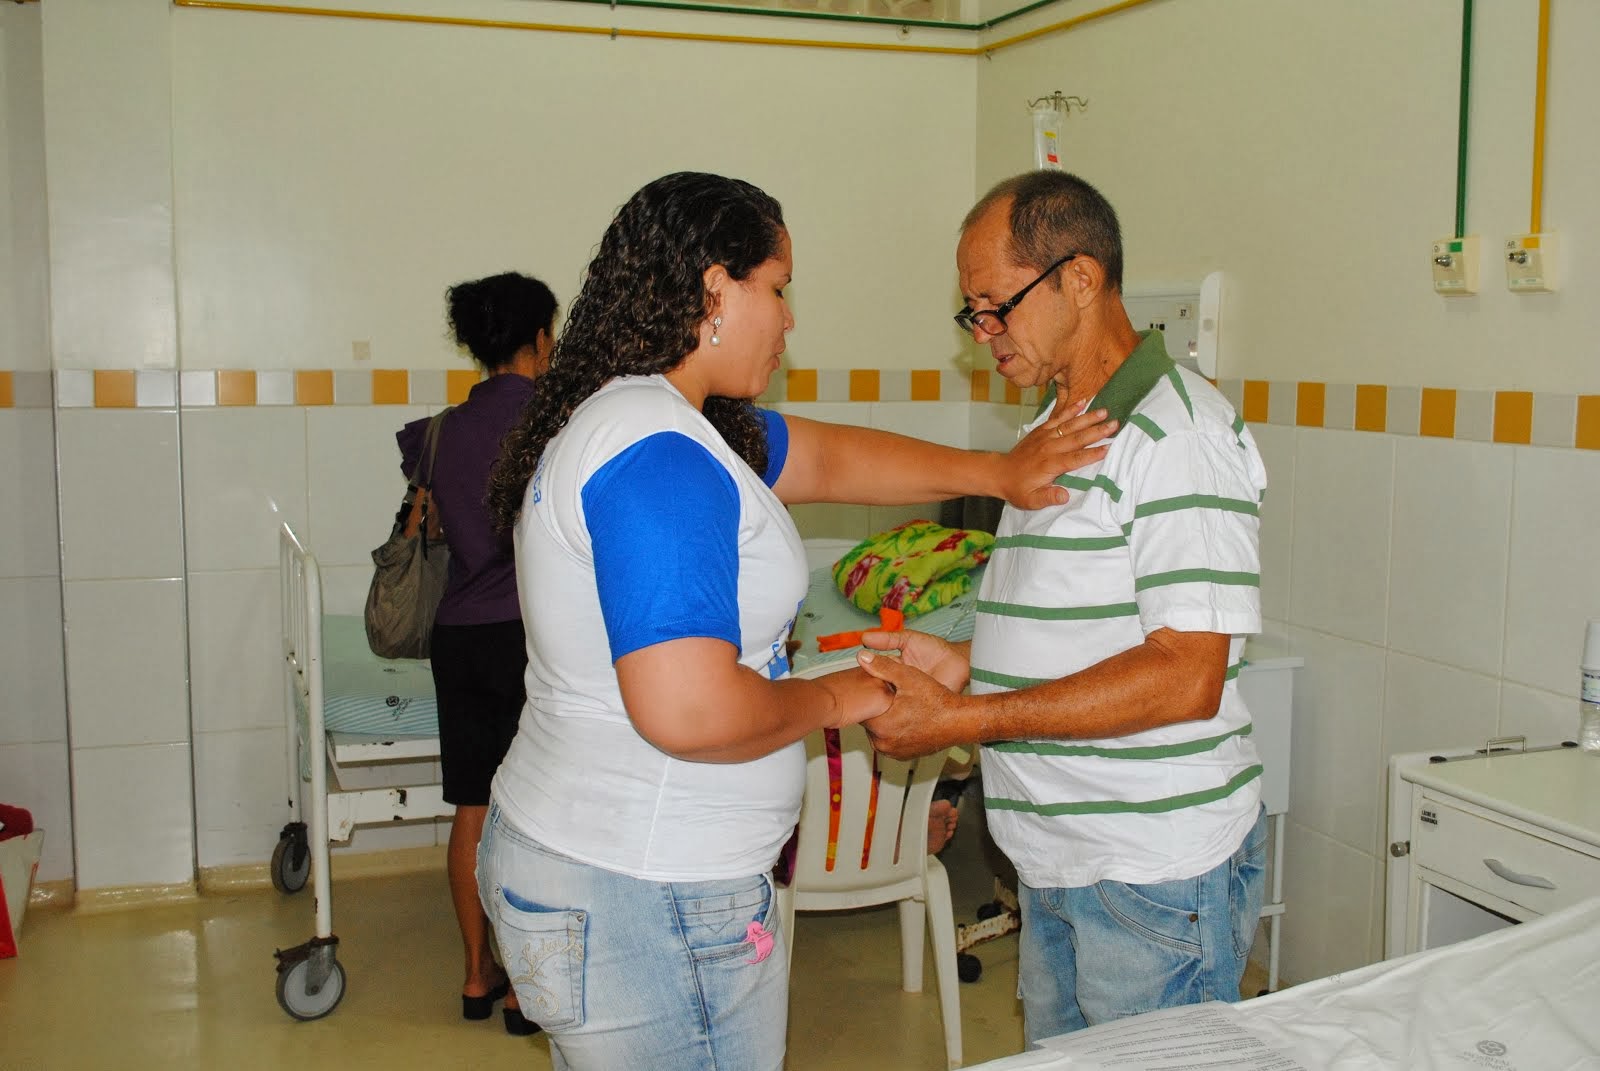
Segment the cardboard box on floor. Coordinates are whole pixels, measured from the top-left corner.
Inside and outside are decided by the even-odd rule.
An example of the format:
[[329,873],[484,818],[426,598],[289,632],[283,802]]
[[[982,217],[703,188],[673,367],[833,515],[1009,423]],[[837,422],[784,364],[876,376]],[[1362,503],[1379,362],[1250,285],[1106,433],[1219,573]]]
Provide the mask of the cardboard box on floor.
[[36,829],[27,834],[0,840],[0,958],[8,958],[17,955],[21,925],[41,853],[44,831]]

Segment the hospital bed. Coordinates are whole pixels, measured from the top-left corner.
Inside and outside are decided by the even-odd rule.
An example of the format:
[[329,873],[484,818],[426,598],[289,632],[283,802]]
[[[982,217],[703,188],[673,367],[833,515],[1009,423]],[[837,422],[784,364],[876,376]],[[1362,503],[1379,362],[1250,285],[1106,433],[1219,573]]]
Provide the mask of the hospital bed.
[[[283,828],[269,864],[272,882],[282,892],[294,894],[312,882],[316,933],[302,945],[277,951],[277,1001],[290,1016],[304,1021],[332,1013],[344,994],[345,974],[337,959],[338,938],[332,932],[329,844],[348,842],[357,826],[439,818],[453,814],[436,775],[438,754],[437,713],[430,667],[424,660],[384,660],[370,653],[360,616],[324,616],[318,561],[286,523],[278,534],[283,657],[286,686],[285,718],[289,821]],[[341,772],[350,780],[358,768],[435,763],[430,783],[374,788],[345,788],[340,782]]]
[[1379,963],[1234,1004],[1212,1004],[1148,1013],[1044,1041],[1039,1049],[976,1066],[986,1071],[1084,1071],[1114,1066],[1130,1071],[1153,1068],[1204,1067],[1271,1068],[1275,1071],[1339,1071],[1567,1071],[1600,1067],[1600,942],[1600,897],[1551,914],[1465,941]]

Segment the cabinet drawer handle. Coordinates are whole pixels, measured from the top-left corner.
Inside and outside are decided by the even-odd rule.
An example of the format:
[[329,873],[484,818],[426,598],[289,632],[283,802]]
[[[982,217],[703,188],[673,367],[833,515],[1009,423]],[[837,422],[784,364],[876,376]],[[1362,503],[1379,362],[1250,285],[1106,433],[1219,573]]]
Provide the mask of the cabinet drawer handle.
[[1507,881],[1520,885],[1551,890],[1555,890],[1557,886],[1547,878],[1528,874],[1523,874],[1511,869],[1495,858],[1484,858],[1484,863],[1495,875]]

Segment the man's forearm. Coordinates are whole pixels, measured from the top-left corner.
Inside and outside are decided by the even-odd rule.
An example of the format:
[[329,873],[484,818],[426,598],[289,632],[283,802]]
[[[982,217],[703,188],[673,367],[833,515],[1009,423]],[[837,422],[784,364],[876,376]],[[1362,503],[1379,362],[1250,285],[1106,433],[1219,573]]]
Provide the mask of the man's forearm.
[[1230,636],[1208,633],[1179,633],[1162,629],[1148,636],[1145,643],[1062,679],[1022,689],[969,697],[963,721],[972,727],[981,743],[1018,739],[1093,739],[1118,737],[1185,721],[1204,720],[1214,716],[1220,704]]

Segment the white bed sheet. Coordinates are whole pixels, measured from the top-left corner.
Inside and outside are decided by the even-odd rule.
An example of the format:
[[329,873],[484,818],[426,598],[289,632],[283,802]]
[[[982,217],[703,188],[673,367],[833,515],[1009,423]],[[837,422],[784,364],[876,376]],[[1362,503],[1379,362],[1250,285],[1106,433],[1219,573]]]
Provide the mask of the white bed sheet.
[[[1242,1025],[1296,1065],[1334,1071],[1574,1071],[1600,1068],[1600,897],[1563,911],[1475,939],[1376,964],[1231,1005]],[[1081,1055],[1096,1033],[1094,1029],[1045,1041],[1045,1049],[979,1065],[990,1071],[1077,1071],[1106,1065],[1137,1071],[1138,1063],[1106,1064]],[[1225,1060],[1199,1065],[1209,1068],[1235,1067]]]

